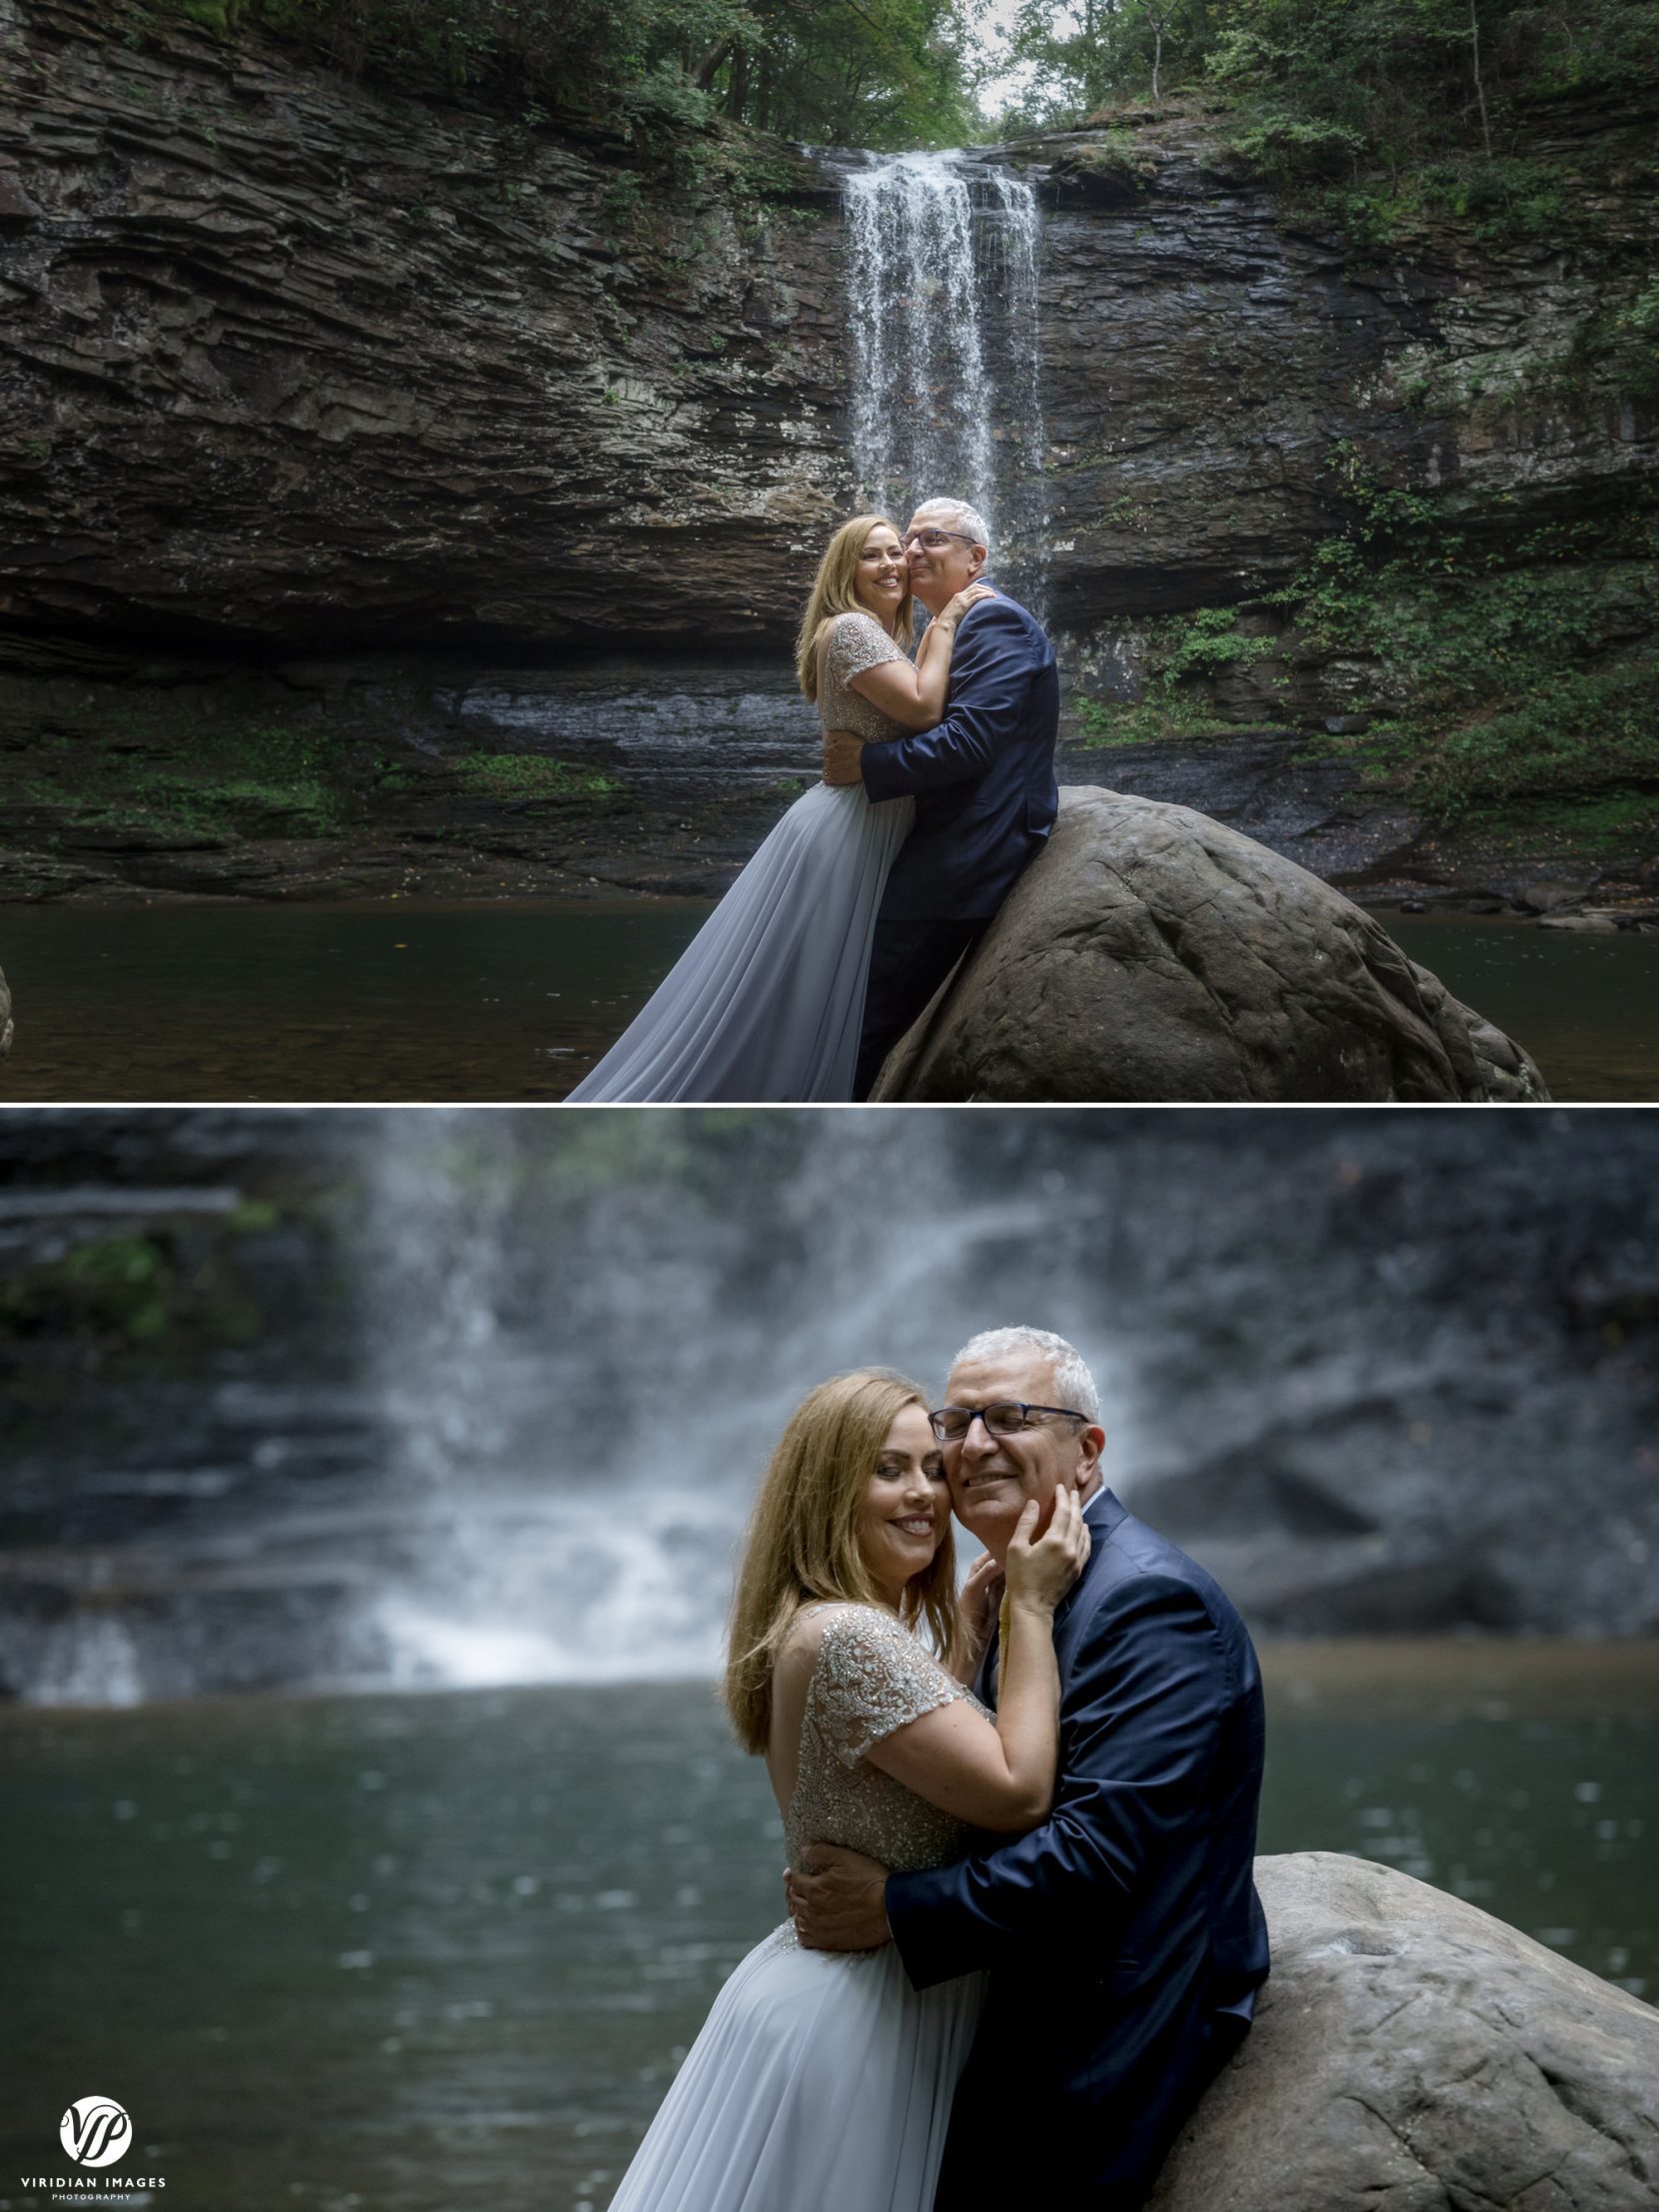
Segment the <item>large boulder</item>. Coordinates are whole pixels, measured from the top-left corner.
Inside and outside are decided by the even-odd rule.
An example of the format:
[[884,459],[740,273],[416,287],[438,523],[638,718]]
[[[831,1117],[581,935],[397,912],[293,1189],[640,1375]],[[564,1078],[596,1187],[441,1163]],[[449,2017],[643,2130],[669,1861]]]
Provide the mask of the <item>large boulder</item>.
[[1311,1852],[1258,1859],[1255,1874],[1269,1924],[1274,1960],[1250,2036],[1204,2098],[1167,2160],[1147,2212],[1652,2212],[1659,2199],[1659,2012],[1476,1908],[1394,1870],[1334,1853]]
[[1535,1102],[1549,1096],[1529,1056],[1405,956],[1376,920],[1309,871],[1191,809],[1088,786],[1064,790],[1054,831],[955,981],[889,1059],[875,1098],[908,1101],[1109,1102]]

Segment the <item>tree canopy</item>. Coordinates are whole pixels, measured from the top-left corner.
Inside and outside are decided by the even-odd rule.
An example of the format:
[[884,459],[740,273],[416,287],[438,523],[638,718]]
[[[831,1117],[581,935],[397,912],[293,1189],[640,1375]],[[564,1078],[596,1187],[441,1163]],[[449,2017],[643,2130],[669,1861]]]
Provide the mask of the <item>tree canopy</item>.
[[222,30],[250,22],[319,43],[340,66],[593,115],[631,131],[704,125],[719,118],[808,142],[883,148],[961,143],[983,133],[972,93],[981,67],[974,32],[989,0],[148,0]]
[[1309,171],[1351,169],[1369,155],[1398,161],[1435,144],[1472,143],[1489,156],[1501,151],[1521,105],[1557,94],[1654,75],[1659,68],[1659,7],[1648,0],[1080,0],[1061,8],[1046,0],[1021,0],[1013,21],[1012,54],[1028,73],[1028,88],[1003,122],[1080,123],[1101,110],[1180,89],[1203,89],[1249,111],[1260,150]]
[[[1413,177],[1413,190],[1478,221],[1489,202],[1510,229],[1534,196],[1534,228],[1559,220],[1563,210],[1527,168],[1529,130],[1540,101],[1659,78],[1659,0],[1017,0],[1008,46],[993,38],[994,0],[127,0],[137,14],[180,13],[224,31],[248,22],[309,41],[342,67],[476,96],[530,113],[584,115],[641,142],[728,124],[810,143],[887,149],[973,143],[1037,126],[1111,120],[1136,104],[1196,93],[1230,110],[1229,136],[1274,182],[1326,192],[1361,187],[1347,215],[1362,230],[1380,178]],[[1025,89],[996,116],[979,105],[989,84],[1012,67]]]

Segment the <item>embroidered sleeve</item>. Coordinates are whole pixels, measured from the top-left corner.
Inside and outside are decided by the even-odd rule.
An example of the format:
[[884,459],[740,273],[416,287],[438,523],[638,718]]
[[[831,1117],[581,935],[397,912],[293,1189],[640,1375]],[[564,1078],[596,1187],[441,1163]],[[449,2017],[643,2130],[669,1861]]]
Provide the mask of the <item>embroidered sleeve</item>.
[[867,668],[906,657],[894,639],[869,614],[842,613],[834,620],[826,647],[825,671],[828,679],[846,686],[853,675]]
[[868,1606],[838,1608],[825,1625],[812,1690],[815,1715],[825,1743],[844,1765],[853,1766],[872,1746],[904,1724],[967,1693],[897,1621]]

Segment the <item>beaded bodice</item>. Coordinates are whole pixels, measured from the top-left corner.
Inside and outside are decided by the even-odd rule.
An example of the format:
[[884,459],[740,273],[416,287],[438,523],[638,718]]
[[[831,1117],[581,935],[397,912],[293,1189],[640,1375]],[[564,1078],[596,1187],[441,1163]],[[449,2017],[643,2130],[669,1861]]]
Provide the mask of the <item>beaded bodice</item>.
[[908,1871],[944,1864],[965,1851],[970,1830],[867,1761],[867,1750],[906,1722],[957,1698],[987,1711],[893,1617],[872,1606],[846,1604],[807,1609],[828,1616],[805,1702],[797,1782],[784,1825],[792,1865],[810,1842],[833,1843],[862,1852],[893,1871]]
[[872,666],[906,657],[899,645],[870,614],[849,611],[836,617],[825,644],[819,702],[823,730],[841,729],[867,740],[888,740],[905,734],[903,727],[850,688],[850,677]]

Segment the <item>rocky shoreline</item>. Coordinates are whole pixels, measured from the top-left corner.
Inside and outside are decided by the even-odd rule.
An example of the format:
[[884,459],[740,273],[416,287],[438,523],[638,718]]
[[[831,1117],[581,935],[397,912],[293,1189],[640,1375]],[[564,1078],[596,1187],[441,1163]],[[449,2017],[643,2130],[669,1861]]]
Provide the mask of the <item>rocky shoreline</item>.
[[[505,897],[719,896],[783,810],[817,774],[816,720],[792,689],[786,647],[715,660],[635,653],[547,668],[442,656],[363,655],[254,664],[0,639],[0,765],[13,798],[0,848],[0,903],[110,904],[245,900],[288,903],[386,897],[493,900]],[[1062,725],[1059,778],[1197,808],[1374,906],[1514,915],[1558,928],[1647,928],[1659,925],[1659,854],[1633,839],[1593,844],[1550,826],[1448,835],[1309,732],[1271,723],[1133,744],[1092,742],[1071,691]]]

